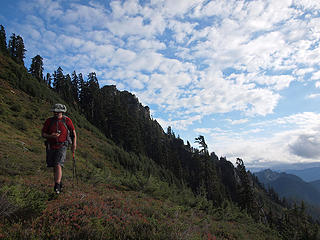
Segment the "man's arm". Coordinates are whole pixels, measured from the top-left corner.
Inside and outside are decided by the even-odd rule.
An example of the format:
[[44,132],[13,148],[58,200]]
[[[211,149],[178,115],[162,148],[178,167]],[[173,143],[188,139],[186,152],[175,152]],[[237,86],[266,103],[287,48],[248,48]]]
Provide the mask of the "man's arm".
[[52,139],[57,139],[60,135],[60,133],[56,133],[48,134],[42,130],[42,137],[47,139],[51,138]]
[[45,123],[43,129],[42,127],[41,135],[43,138],[50,139],[57,139],[60,135],[59,133],[55,133],[49,134],[47,133],[49,125],[49,119],[47,119]]

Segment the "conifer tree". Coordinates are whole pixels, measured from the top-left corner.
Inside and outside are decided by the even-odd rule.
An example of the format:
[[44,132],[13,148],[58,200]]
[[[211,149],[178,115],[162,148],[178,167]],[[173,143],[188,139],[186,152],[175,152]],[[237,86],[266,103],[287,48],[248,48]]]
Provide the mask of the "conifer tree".
[[202,148],[200,151],[201,153],[208,154],[208,147],[205,141],[204,136],[200,135],[199,136],[198,138],[195,138],[195,143],[198,143]]
[[16,58],[16,37],[15,33],[12,33],[12,36],[11,34],[8,46],[9,55],[14,59]]
[[81,111],[87,116],[88,104],[87,106],[88,96],[88,92],[89,92],[88,88],[88,84],[83,78],[82,74],[80,72],[78,79],[79,77],[79,84],[80,88],[79,95],[79,99]]
[[2,54],[6,54],[8,53],[7,49],[6,34],[5,30],[3,26],[4,25],[0,25],[0,52],[4,53]]
[[88,93],[87,98],[88,96],[87,102],[89,109],[88,109],[90,113],[89,119],[92,120],[94,119],[94,112],[95,106],[98,101],[97,100],[97,95],[100,88],[99,85],[97,77],[95,72],[93,72],[88,74]]
[[39,83],[43,78],[43,59],[40,55],[36,55],[33,59],[32,57],[32,62],[29,71],[34,77],[38,79]]
[[58,67],[57,71],[54,72],[53,85],[54,90],[59,94],[62,95],[64,83],[64,78],[65,78],[63,74],[63,71],[61,67]]
[[79,101],[79,87],[80,89],[79,83],[79,79],[75,71],[72,74],[72,78],[71,82],[72,88],[72,96],[74,103],[78,103]]
[[26,51],[23,39],[22,37],[18,35],[16,41],[16,58],[18,63],[20,64],[24,64],[25,53]]
[[20,64],[24,64],[25,53],[26,51],[22,37],[18,35],[17,37],[14,33],[13,33],[10,38],[8,47],[10,56],[18,63]]
[[244,209],[247,209],[249,213],[253,214],[255,209],[254,208],[254,195],[252,187],[250,183],[250,180],[244,164],[243,160],[239,158],[237,158],[236,165],[237,163],[237,168],[239,175],[241,183],[239,190],[239,202],[240,206]]
[[67,74],[64,79],[63,83],[62,96],[66,101],[71,103],[72,101],[73,103],[72,85],[71,75]]
[[49,88],[51,88],[52,80],[51,74],[49,73],[47,73],[46,78],[46,80],[45,81]]

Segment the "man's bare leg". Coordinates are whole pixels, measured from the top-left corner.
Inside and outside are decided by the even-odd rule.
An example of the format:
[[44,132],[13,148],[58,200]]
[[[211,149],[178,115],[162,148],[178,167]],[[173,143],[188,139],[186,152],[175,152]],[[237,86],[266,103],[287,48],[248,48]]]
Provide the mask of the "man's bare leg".
[[54,168],[54,179],[55,183],[59,183],[60,184],[62,177],[62,169],[61,165],[56,165]]

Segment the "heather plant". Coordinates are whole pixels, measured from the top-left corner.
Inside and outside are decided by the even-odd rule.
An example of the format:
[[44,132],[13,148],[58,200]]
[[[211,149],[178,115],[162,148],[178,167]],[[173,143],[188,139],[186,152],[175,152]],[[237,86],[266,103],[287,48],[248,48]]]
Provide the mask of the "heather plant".
[[46,206],[46,201],[48,198],[47,194],[37,189],[32,188],[23,186],[19,184],[20,185],[5,185],[1,187],[0,192],[4,195],[8,202],[17,208],[15,212],[16,215],[20,215],[23,219],[26,216],[30,217],[30,216],[39,214]]
[[15,104],[17,103],[13,104],[10,108],[12,111],[17,112],[21,112],[22,108],[20,104]]
[[0,194],[0,216],[2,216],[2,218],[7,218],[11,217],[16,211],[17,209],[18,208],[14,205],[7,199],[6,192]]
[[2,105],[0,105],[0,115],[5,116],[6,114],[6,110],[4,106]]
[[27,122],[23,119],[19,118],[17,118],[14,123],[14,124],[18,130],[22,131],[26,131],[28,130],[28,126]]

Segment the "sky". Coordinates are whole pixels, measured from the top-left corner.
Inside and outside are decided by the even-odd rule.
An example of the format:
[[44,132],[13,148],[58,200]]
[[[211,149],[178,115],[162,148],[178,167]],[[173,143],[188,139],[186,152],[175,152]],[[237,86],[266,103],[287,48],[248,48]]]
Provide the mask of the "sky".
[[119,90],[126,90],[136,95],[142,104],[150,107],[152,118],[158,120],[165,132],[170,125],[175,134],[196,147],[195,138],[200,135],[204,136],[210,151],[235,163],[236,158],[241,158],[247,167],[268,168],[280,163],[291,163],[320,162],[320,1],[312,0],[221,0],[214,1],[202,0],[111,0],[107,1],[99,0],[1,0],[0,22],[5,28],[8,40],[12,33],[22,36],[26,50],[25,66],[29,69],[32,57],[39,55],[43,57],[44,73],[52,73],[60,66],[65,74],[71,74],[74,70],[86,76],[91,72],[96,72],[100,87],[107,85],[116,85]]

